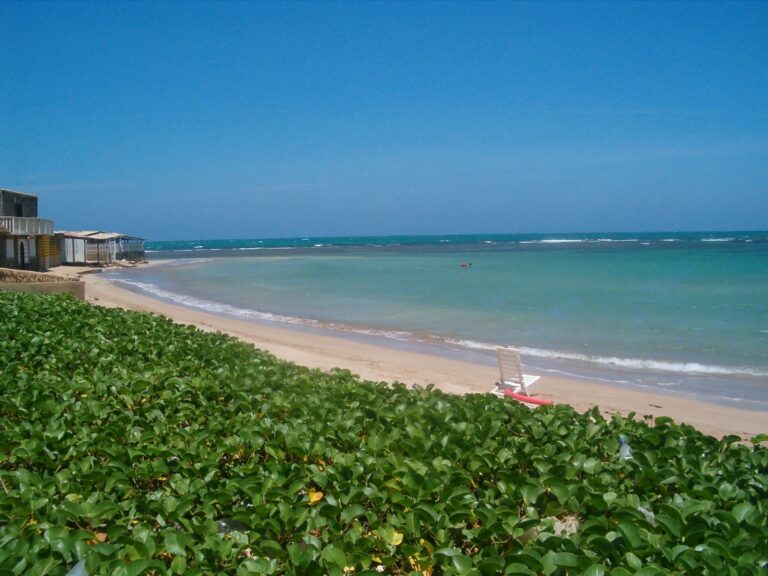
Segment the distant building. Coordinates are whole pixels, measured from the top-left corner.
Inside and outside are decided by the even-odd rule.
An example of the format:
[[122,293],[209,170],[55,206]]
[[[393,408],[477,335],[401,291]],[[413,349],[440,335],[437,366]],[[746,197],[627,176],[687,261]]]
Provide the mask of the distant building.
[[0,267],[44,271],[51,267],[51,256],[57,257],[58,249],[52,244],[53,236],[53,220],[38,218],[38,199],[36,195],[13,191],[0,188]]
[[107,265],[117,261],[141,261],[145,259],[144,239],[116,233],[97,231],[55,231],[55,242],[60,252],[62,264]]

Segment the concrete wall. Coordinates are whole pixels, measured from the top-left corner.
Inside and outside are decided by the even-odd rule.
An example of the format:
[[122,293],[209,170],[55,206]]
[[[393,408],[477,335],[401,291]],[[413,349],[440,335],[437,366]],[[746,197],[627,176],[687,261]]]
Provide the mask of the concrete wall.
[[65,277],[31,271],[27,271],[5,268],[0,268],[0,282],[7,283],[48,283],[67,282],[72,280]]
[[75,281],[62,277],[34,272],[0,268],[0,289],[9,291],[33,293],[69,293],[81,299],[85,299],[85,284],[80,281]]
[[6,283],[0,282],[0,290],[4,290],[14,292],[35,293],[42,294],[65,293],[73,295],[81,300],[85,300],[85,283],[78,281],[64,281],[66,282],[44,283]]

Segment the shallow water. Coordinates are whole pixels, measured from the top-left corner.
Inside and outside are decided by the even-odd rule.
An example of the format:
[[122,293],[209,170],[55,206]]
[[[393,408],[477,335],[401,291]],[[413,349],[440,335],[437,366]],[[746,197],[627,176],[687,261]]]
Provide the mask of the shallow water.
[[756,233],[723,233],[719,234],[656,234],[365,238],[216,241],[154,244],[155,256],[179,258],[170,265],[109,275],[130,287],[215,312],[250,318],[335,328],[491,355],[495,345],[520,346],[529,368],[556,371],[730,403],[768,411],[768,236]]

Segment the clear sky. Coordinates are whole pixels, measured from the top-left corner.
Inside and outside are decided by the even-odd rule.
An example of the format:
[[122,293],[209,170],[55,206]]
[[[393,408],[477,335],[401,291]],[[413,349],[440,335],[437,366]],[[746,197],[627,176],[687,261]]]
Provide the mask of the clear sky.
[[57,229],[107,229],[156,239],[185,239],[390,234],[768,229],[768,2],[558,3],[435,2],[127,3],[10,2],[0,0],[0,187],[39,194],[41,216],[53,218]]

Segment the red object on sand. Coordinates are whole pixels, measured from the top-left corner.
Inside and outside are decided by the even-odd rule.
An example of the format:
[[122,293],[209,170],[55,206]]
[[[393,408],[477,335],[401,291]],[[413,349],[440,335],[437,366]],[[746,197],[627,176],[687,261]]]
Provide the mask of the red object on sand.
[[523,394],[516,393],[509,389],[504,390],[504,395],[519,401],[539,405],[552,405],[553,401],[551,400],[535,397],[528,396]]

